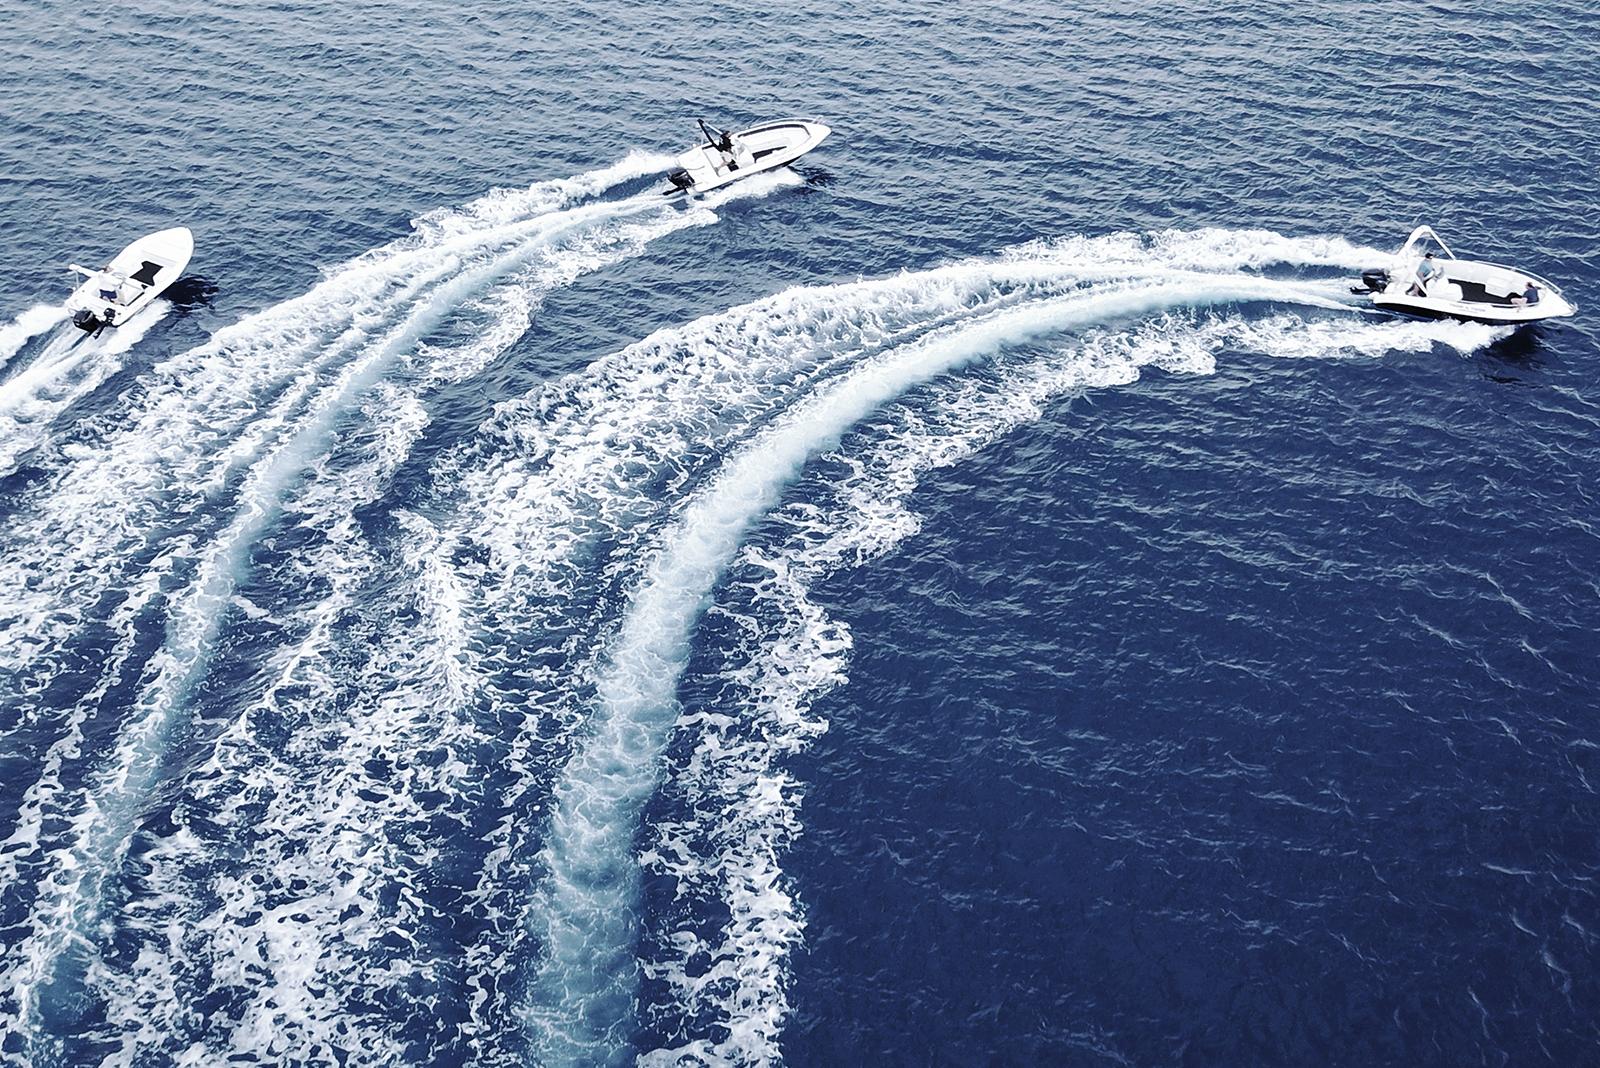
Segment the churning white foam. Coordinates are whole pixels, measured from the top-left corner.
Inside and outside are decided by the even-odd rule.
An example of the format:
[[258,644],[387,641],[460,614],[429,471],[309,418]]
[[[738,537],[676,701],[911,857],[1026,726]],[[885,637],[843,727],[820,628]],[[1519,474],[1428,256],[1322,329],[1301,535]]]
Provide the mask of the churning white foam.
[[4,368],[9,362],[29,341],[67,320],[67,314],[64,304],[41,304],[31,307],[18,315],[13,321],[0,326],[0,369]]
[[658,780],[660,756],[676,715],[675,693],[694,623],[750,523],[770,508],[801,465],[878,407],[913,386],[1008,345],[1122,316],[1137,316],[1167,307],[1249,300],[1297,301],[1325,307],[1326,298],[1271,280],[1237,277],[1111,285],[997,312],[931,334],[863,364],[789,408],[722,467],[709,486],[692,498],[666,535],[632,595],[597,685],[590,733],[562,774],[543,858],[548,874],[535,905],[532,922],[543,937],[543,953],[528,1010],[538,1052],[548,1064],[614,1063],[628,1052],[638,972],[633,956],[638,877],[632,846],[640,810]]
[[[330,629],[384,566],[351,523],[352,510],[377,496],[426,427],[428,392],[477,373],[528,329],[528,312],[550,290],[640,251],[664,234],[717,221],[710,204],[670,205],[646,195],[554,212],[538,235],[416,290],[410,315],[352,352],[328,384],[309,383],[291,406],[270,412],[273,430],[228,460],[243,471],[233,498],[234,518],[193,552],[194,576],[171,601],[167,642],[150,661],[133,716],[96,779],[68,841],[45,859],[65,875],[48,886],[12,975],[27,1007],[70,939],[94,923],[105,878],[119,867],[135,811],[158,777],[167,738],[210,654],[255,540],[286,506],[328,540],[307,562],[312,579],[331,591],[285,623],[307,635],[284,659],[284,679],[221,736],[213,760],[194,774],[197,797],[221,805],[216,834],[232,826],[228,840],[201,843],[230,854],[246,843],[254,877],[216,876],[205,889],[222,903],[209,915],[194,917],[192,899],[151,886],[153,902],[130,922],[150,938],[132,978],[92,962],[87,981],[107,1002],[107,1017],[125,1029],[182,1021],[178,986],[149,982],[157,970],[184,977],[232,976],[248,994],[230,1037],[235,1052],[294,1049],[327,1050],[351,1029],[353,1001],[403,979],[373,939],[438,920],[406,913],[418,896],[403,889],[426,855],[411,829],[430,816],[419,795],[459,797],[466,763],[451,759],[381,784],[373,766],[379,758],[404,763],[420,748],[472,743],[472,730],[461,714],[476,683],[462,653],[426,655],[406,640],[370,660],[359,678],[337,678],[341,650]],[[420,559],[407,556],[410,584],[435,630],[450,631],[449,592],[460,588],[429,542]],[[438,316],[477,301],[491,329],[453,350],[419,344]],[[198,875],[193,841],[181,850],[152,849],[145,862],[191,886]],[[332,456],[332,427],[365,396],[371,431],[340,439],[355,454]],[[301,722],[314,747],[297,742],[288,761],[260,736],[276,737],[285,718]],[[392,1049],[383,1037],[403,1022],[365,1018],[361,1023],[368,1050]],[[301,857],[304,840],[322,830],[338,845],[311,866]],[[789,182],[751,182],[718,201],[767,194]],[[330,716],[332,695],[353,693],[358,702]],[[262,901],[293,898],[262,924]],[[418,536],[429,524],[414,515],[401,521]],[[284,501],[303,471],[315,476]],[[401,908],[382,907],[399,884]],[[315,991],[343,990],[333,1001]]]
[[[623,206],[583,204],[583,200],[627,178],[650,173],[658,158],[635,156],[592,174],[491,194],[465,208],[433,213],[417,221],[415,232],[332,270],[311,291],[221,329],[207,344],[164,361],[139,379],[121,402],[80,429],[81,440],[63,447],[46,480],[18,507],[5,532],[12,551],[0,568],[5,587],[37,605],[87,604],[100,594],[131,546],[144,545],[166,517],[198,506],[227,487],[264,450],[299,424],[325,379],[382,341],[398,316],[465,271],[536,242],[548,243],[606,216],[660,208],[641,196]],[[10,626],[9,605],[0,603],[0,637]],[[66,636],[59,628],[46,635],[28,635],[52,645]],[[30,616],[68,622],[71,613],[30,612]]]
[[[602,592],[609,584],[640,582],[639,561],[683,495],[694,490],[728,450],[802,398],[882,351],[912,341],[933,326],[1122,278],[1179,283],[1216,281],[1210,273],[1172,266],[1150,251],[1155,241],[1118,237],[1103,240],[1130,246],[1121,258],[1091,240],[1035,246],[1004,257],[843,286],[793,290],[653,337],[502,408],[479,445],[441,466],[440,482],[460,482],[464,510],[452,523],[452,553],[472,562],[460,574],[470,587],[475,630],[490,637],[487,663],[505,662],[509,683],[519,688],[529,729],[516,737],[505,764],[520,771],[495,829],[477,901],[490,920],[488,935],[471,949],[468,982],[473,991],[469,1040],[478,1058],[505,1054],[504,1014],[518,987],[503,977],[525,957],[526,931],[515,889],[540,870],[529,858],[539,847],[543,785],[550,774],[540,763],[570,747],[572,728],[584,720],[598,673],[593,634],[612,630],[613,601]],[[1309,280],[1298,285],[1299,299],[1330,307],[1347,307],[1337,282]],[[1266,258],[1235,241],[1233,248],[1207,254],[1191,245],[1184,250],[1191,262],[1253,262]],[[1238,299],[1274,299],[1277,290],[1241,292]],[[533,672],[513,668],[513,656],[543,665]],[[1283,242],[1277,255],[1293,264],[1291,243]],[[1303,259],[1324,255],[1316,246]]]
[[1361,320],[1323,320],[1307,323],[1291,317],[1276,316],[1239,325],[1236,332],[1240,346],[1281,356],[1323,359],[1341,357],[1375,357],[1394,352],[1427,352],[1440,345],[1465,355],[1508,337],[1516,328],[1445,320],[1401,320],[1375,317]]
[[[961,364],[1027,340],[1087,330],[1028,386],[1015,377],[1001,399],[1008,418],[1025,418],[1058,393],[1129,380],[1143,361],[1199,369],[1220,337],[1240,338],[1246,317],[1225,328],[1148,315],[1177,306],[1260,300],[1343,308],[1332,285],[1314,280],[1290,283],[1236,273],[1261,263],[1316,264],[1347,253],[1276,238],[1270,254],[1228,234],[1059,241],[910,275],[792,291],[658,334],[502,407],[478,440],[436,467],[441,512],[389,511],[399,533],[379,547],[353,518],[377,502],[428,426],[431,391],[476,375],[515,342],[545,292],[674,228],[709,222],[707,208],[569,217],[557,233],[519,220],[515,194],[419,224],[416,236],[350,266],[384,280],[374,304],[350,313],[314,302],[197,356],[189,353],[159,373],[135,419],[173,413],[193,430],[214,401],[223,430],[196,447],[175,439],[122,468],[108,457],[114,429],[63,455],[60,485],[85,509],[90,486],[125,486],[137,513],[104,552],[195,506],[195,495],[172,499],[170,477],[194,475],[221,515],[146,564],[119,604],[130,607],[139,588],[172,614],[168,643],[147,665],[137,706],[88,794],[63,797],[61,766],[80,758],[81,728],[35,787],[6,864],[50,869],[7,983],[26,994],[39,988],[65,944],[94,945],[98,881],[119,870],[134,810],[150,793],[189,686],[207,664],[260,531],[281,512],[318,538],[293,564],[315,595],[247,608],[286,636],[263,667],[259,690],[172,789],[208,815],[140,851],[139,906],[110,918],[137,960],[89,964],[86,978],[130,1064],[154,1046],[190,1056],[314,1061],[335,1046],[374,1064],[408,1055],[403,1034],[434,1033],[430,1002],[447,983],[469,993],[461,1040],[478,1063],[512,1062],[519,1015],[549,1062],[619,1059],[626,1054],[637,971],[634,835],[673,729],[693,738],[680,778],[700,826],[658,829],[644,862],[725,902],[728,920],[706,945],[650,931],[648,966],[695,1024],[692,1038],[650,1055],[653,1061],[756,1063],[773,1059],[785,1013],[784,964],[804,925],[779,863],[800,822],[780,758],[822,728],[810,702],[844,677],[850,641],[805,592],[826,562],[740,543],[807,460],[918,383],[940,403],[972,394],[967,376],[927,384]],[[734,718],[764,725],[744,732],[709,715],[676,722],[676,678],[702,606],[732,558],[760,574]],[[437,846],[429,828],[480,815],[486,860],[466,907],[481,939],[454,957],[431,950],[422,933],[456,929],[427,893]],[[915,519],[882,503],[878,468],[861,463],[859,512],[874,525],[852,532],[825,508],[806,519],[841,561],[864,559]],[[250,347],[278,370],[243,382],[249,409],[179,388],[185,372],[220,384]],[[484,322],[472,338],[447,346],[424,343],[428,306]],[[228,1007],[202,1026],[191,1007],[207,991]],[[539,955],[532,1006],[516,974]],[[75,819],[65,844],[42,840],[59,817]],[[503,797],[482,796],[486,772],[506,779]],[[336,271],[324,284],[355,293],[356,279]],[[892,430],[881,442],[891,453],[910,431]],[[42,616],[14,633],[50,633]],[[923,456],[895,476],[914,483]],[[936,455],[959,457],[947,433]]]
[[[73,604],[98,595],[124,538],[145,538],[169,488],[181,496],[210,481],[205,470],[216,461],[243,467],[232,520],[184,562],[159,554],[131,592],[176,561],[194,572],[187,588],[173,600],[167,642],[149,663],[138,704],[90,789],[74,802],[69,833],[49,851],[28,938],[10,948],[7,975],[24,1008],[66,945],[93,926],[103,879],[118,867],[137,807],[155,777],[175,713],[206,656],[254,537],[274,516],[283,492],[325,446],[332,423],[444,314],[492,279],[523,267],[536,255],[558,256],[564,238],[649,209],[685,226],[708,222],[708,213],[668,213],[643,197],[553,211],[552,204],[590,193],[641,166],[636,159],[589,182],[568,182],[523,197],[491,197],[495,209],[433,219],[383,254],[362,257],[304,296],[222,332],[204,349],[168,362],[99,443],[72,449],[50,492],[39,494],[37,511],[19,510],[13,543],[37,536],[46,555],[11,557],[6,565],[35,604],[10,600],[2,616],[17,647],[48,653],[65,635]],[[59,775],[48,771],[24,801],[24,821],[3,860],[13,871],[59,790]],[[211,451],[231,422],[247,428],[266,398],[272,429],[244,454]],[[288,394],[249,393],[272,377],[261,369],[276,362],[278,374],[295,373]],[[598,266],[616,251],[587,246],[573,257]],[[57,359],[78,365],[105,352],[90,346]],[[68,711],[64,739],[81,735],[82,709]],[[136,339],[126,326],[105,347],[113,351]],[[520,220],[511,205],[544,211],[535,220]],[[385,409],[415,421],[416,410],[399,404]],[[404,437],[388,434],[377,441],[392,450]],[[401,274],[380,269],[398,263],[409,265]],[[297,358],[309,358],[310,366],[293,373]]]
[[1172,229],[1148,233],[1122,232],[1099,236],[1070,235],[1027,242],[1006,250],[1003,258],[1027,260],[1042,257],[1124,269],[1142,275],[1159,268],[1187,269],[1218,273],[1281,266],[1293,268],[1322,267],[1359,268],[1387,259],[1387,254],[1331,236],[1292,237],[1261,229],[1232,230],[1212,227],[1189,230]]
[[[788,1004],[785,961],[802,936],[803,917],[780,872],[782,853],[799,830],[800,786],[783,771],[781,760],[827,728],[813,710],[816,700],[844,680],[851,636],[813,601],[809,591],[823,578],[886,554],[918,531],[921,521],[907,506],[912,493],[929,471],[959,463],[1011,431],[1040,417],[1049,403],[1088,389],[1134,381],[1147,365],[1175,374],[1211,374],[1218,350],[1253,351],[1276,357],[1370,357],[1398,349],[1469,343],[1456,324],[1317,320],[1286,314],[1260,318],[1163,315],[1129,330],[1092,331],[1077,342],[1021,362],[996,364],[993,374],[941,381],[921,402],[896,404],[874,421],[874,432],[827,458],[845,476],[811,487],[822,494],[784,507],[778,526],[791,532],[777,547],[747,546],[739,553],[738,581],[729,596],[749,607],[719,606],[739,619],[737,648],[729,652],[718,704],[680,719],[674,729],[688,754],[671,765],[673,785],[689,815],[657,826],[640,863],[673,881],[678,900],[721,902],[711,913],[724,917],[709,936],[689,930],[660,932],[643,968],[672,992],[674,1017],[690,1037],[640,1057],[646,1065],[759,1065],[780,1061],[779,1039]],[[1492,342],[1498,332],[1475,332],[1479,345]]]
[[122,367],[122,357],[172,310],[170,303],[158,299],[106,335],[91,338],[75,332],[49,342],[37,358],[0,384],[0,476],[15,469],[18,458],[44,441],[55,419],[77,402],[90,395]]

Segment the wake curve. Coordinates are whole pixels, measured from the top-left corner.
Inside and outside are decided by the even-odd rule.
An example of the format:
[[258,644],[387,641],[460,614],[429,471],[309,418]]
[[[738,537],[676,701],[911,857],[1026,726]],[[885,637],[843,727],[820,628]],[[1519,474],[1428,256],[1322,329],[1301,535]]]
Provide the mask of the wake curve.
[[[357,397],[373,389],[397,361],[414,351],[443,315],[495,282],[507,293],[543,292],[640,249],[666,232],[716,222],[712,207],[738,196],[761,196],[788,183],[781,178],[730,191],[731,195],[684,210],[668,210],[649,195],[564,209],[494,237],[501,250],[464,269],[460,254],[429,263],[428,273],[401,292],[418,301],[403,321],[369,342],[367,329],[353,328],[334,341],[334,351],[352,354],[327,386],[303,377],[268,415],[272,430],[257,437],[259,444],[221,452],[225,466],[243,466],[243,480],[233,494],[235,515],[195,557],[193,576],[171,609],[167,642],[149,662],[133,722],[127,725],[73,824],[70,840],[47,858],[55,870],[28,925],[33,929],[8,970],[25,1028],[39,994],[56,982],[55,965],[68,945],[95,924],[106,878],[119,869],[140,800],[155,783],[172,725],[209,654],[252,543],[277,516],[284,493],[315,458],[328,450],[331,428]],[[489,336],[453,353],[448,367],[425,369],[411,388],[424,390],[467,377],[527,330],[527,300],[509,301]],[[410,395],[396,395],[388,385],[370,464],[373,474],[392,473],[427,417]],[[37,827],[60,790],[59,771],[49,770],[24,801],[24,820],[6,854],[9,865],[18,862],[19,848],[38,841]],[[332,527],[371,490],[371,485],[359,479],[317,522]],[[45,766],[54,770],[76,750],[82,737],[80,711]],[[430,225],[455,245],[470,240],[473,230],[434,220]],[[207,481],[213,488],[230,481],[225,474]],[[639,165],[604,173],[606,181]],[[644,214],[653,220],[634,224],[625,221]],[[374,256],[356,269],[370,270]]]
[[[1039,419],[1049,403],[1077,392],[1131,383],[1147,365],[1176,374],[1211,375],[1219,348],[1283,358],[1369,358],[1444,344],[1464,351],[1490,343],[1500,332],[1452,324],[1313,319],[1286,313],[1266,317],[1165,314],[1129,330],[1096,330],[1065,348],[998,364],[990,375],[946,379],[917,405],[899,404],[874,420],[873,431],[827,457],[834,477],[808,477],[806,496],[780,511],[777,528],[793,532],[773,547],[747,545],[739,555],[733,588],[718,598],[718,611],[740,623],[717,685],[693,713],[679,718],[667,773],[679,817],[654,829],[640,859],[645,868],[673,884],[672,902],[714,902],[685,917],[674,907],[645,951],[643,970],[673,997],[662,1025],[680,1040],[639,1058],[649,1065],[778,1064],[780,1030],[787,1011],[785,956],[801,939],[803,916],[781,874],[782,855],[799,830],[800,787],[782,771],[782,759],[828,728],[810,709],[819,697],[844,680],[852,636],[810,599],[809,590],[830,573],[862,566],[913,536],[921,523],[906,503],[926,472],[962,462],[1016,427]],[[726,917],[711,932],[694,933],[703,912]]]
[[1322,307],[1338,306],[1324,296],[1266,280],[1238,279],[1144,285],[1066,297],[993,314],[985,320],[953,327],[861,367],[784,414],[774,427],[756,436],[683,511],[632,597],[598,683],[591,734],[562,775],[543,859],[549,874],[535,908],[534,924],[544,935],[544,954],[528,1011],[541,1058],[557,1064],[613,1063],[627,1057],[638,969],[632,957],[637,871],[631,848],[640,809],[656,784],[661,754],[676,714],[675,695],[694,621],[752,521],[775,504],[780,491],[805,462],[882,404],[920,383],[1009,345],[1105,320],[1176,306],[1251,300],[1293,301]]
[[[884,523],[850,533],[822,513],[809,518],[834,557],[745,549],[771,576],[758,594],[787,624],[753,624],[747,669],[729,682],[772,730],[745,736],[735,720],[676,720],[676,680],[698,617],[750,529],[815,455],[848,439],[866,416],[914,392],[917,408],[966,396],[958,367],[1036,340],[1092,331],[1069,346],[1073,358],[999,398],[1006,419],[1020,419],[1061,393],[1133,380],[1141,362],[1200,369],[1218,344],[1244,344],[1248,329],[1305,342],[1335,319],[1232,317],[1226,330],[1181,319],[1123,352],[1147,327],[1104,324],[1241,300],[1343,310],[1334,285],[1246,275],[1264,261],[1302,267],[1288,238],[1268,255],[1249,240],[1169,237],[1066,240],[896,278],[796,290],[661,333],[501,408],[476,441],[437,466],[438,510],[399,513],[391,549],[371,544],[350,517],[374,501],[428,424],[430,391],[474,375],[519,336],[542,292],[681,223],[644,215],[586,223],[528,261],[515,260],[522,237],[404,273],[398,310],[307,335],[316,373],[300,373],[205,461],[207,496],[228,505],[222,520],[142,571],[121,605],[162,604],[161,585],[180,575],[167,644],[147,665],[135,716],[107,758],[66,844],[44,830],[76,804],[59,777],[84,738],[76,713],[0,859],[53,870],[7,978],[27,998],[47,992],[54,961],[100,917],[139,947],[137,965],[90,962],[82,981],[120,1033],[248,1056],[359,1039],[375,1062],[405,1055],[402,1022],[377,1010],[390,997],[421,1004],[455,983],[472,996],[459,1027],[433,1020],[437,1043],[462,1043],[481,1064],[515,1062],[517,1017],[550,1063],[626,1057],[639,974],[635,841],[642,803],[661,782],[664,746],[675,730],[718,742],[675,772],[673,785],[708,803],[680,828],[660,827],[646,864],[729,904],[712,971],[690,975],[690,946],[647,928],[645,967],[677,997],[683,1040],[647,1056],[653,1062],[770,1062],[785,1015],[784,962],[802,927],[778,862],[797,825],[794,796],[773,761],[820,729],[806,702],[844,677],[849,641],[803,593],[817,571],[868,557],[915,521],[882,505],[931,461],[919,453],[887,484],[862,481],[858,513]],[[214,826],[182,826],[141,852],[139,915],[99,915],[104,880],[121,878],[130,813],[152,789],[166,742],[231,610],[249,612],[284,630],[261,693],[217,737],[195,772],[171,787],[214,815]],[[462,859],[482,874],[465,907],[487,933],[459,962],[418,960],[392,938],[451,925],[427,899],[431,856],[415,828],[445,818],[473,831]],[[262,531],[287,512],[318,537],[299,565],[326,593],[286,606],[244,603],[237,582]],[[420,315],[434,298],[445,311],[473,304],[489,327],[454,348],[431,347]],[[202,1038],[183,1008],[213,983],[229,989],[229,1019]],[[1326,355],[1386,349],[1365,327],[1323,331]],[[439,739],[440,762],[393,779],[372,768],[427,747]],[[363,432],[335,442],[331,428],[365,398]],[[916,439],[904,428],[879,444],[887,451]],[[531,965],[533,997],[510,975]],[[306,743],[283,748],[279,721]],[[332,843],[308,860],[306,841]]]

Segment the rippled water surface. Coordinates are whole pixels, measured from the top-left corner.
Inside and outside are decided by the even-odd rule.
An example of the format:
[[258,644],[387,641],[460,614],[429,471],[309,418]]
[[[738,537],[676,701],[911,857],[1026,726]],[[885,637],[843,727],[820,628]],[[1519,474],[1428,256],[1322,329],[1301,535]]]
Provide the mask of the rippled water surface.
[[[1600,721],[1596,224],[1600,16],[1543,4],[1113,4],[631,5],[128,3],[111,12],[49,1],[0,11],[0,628],[0,1062],[21,1065],[1587,1064],[1600,1043]],[[1551,276],[1579,306],[1578,318],[1524,331],[1373,316],[1347,284],[1424,221],[1466,253]],[[196,233],[189,276],[135,322],[83,341],[61,322],[67,261],[102,261],[139,234],[181,223]],[[660,175],[701,116],[731,124],[816,115],[835,132],[802,163],[688,204],[662,198]]]

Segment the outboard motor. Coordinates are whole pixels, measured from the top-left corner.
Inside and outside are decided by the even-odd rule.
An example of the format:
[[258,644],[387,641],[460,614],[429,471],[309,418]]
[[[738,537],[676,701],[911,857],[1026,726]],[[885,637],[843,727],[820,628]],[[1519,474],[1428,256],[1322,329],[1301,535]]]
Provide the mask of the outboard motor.
[[91,310],[85,308],[75,310],[72,315],[72,322],[75,327],[86,332],[95,332],[104,325],[94,314]]
[[693,178],[687,170],[681,167],[670,169],[667,175],[668,179],[677,190],[686,192],[692,189],[694,184]]
[[1390,275],[1387,269],[1381,268],[1370,268],[1362,271],[1361,278],[1362,288],[1351,287],[1353,293],[1374,293],[1381,292],[1387,288],[1390,283]]

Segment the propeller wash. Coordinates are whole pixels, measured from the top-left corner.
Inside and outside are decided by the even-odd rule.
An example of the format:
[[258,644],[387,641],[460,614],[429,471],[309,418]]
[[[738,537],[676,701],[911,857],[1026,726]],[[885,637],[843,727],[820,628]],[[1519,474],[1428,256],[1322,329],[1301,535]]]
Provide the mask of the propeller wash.
[[543,295],[681,228],[715,223],[714,205],[596,195],[662,163],[640,160],[424,219],[410,238],[343,265],[307,294],[245,321],[157,369],[115,417],[80,429],[4,525],[5,737],[33,778],[5,816],[1,1030],[37,1061],[264,1058],[283,1063],[773,1064],[788,1011],[788,959],[804,933],[803,893],[782,870],[787,847],[803,831],[803,790],[786,761],[826,727],[824,697],[847,680],[855,636],[814,595],[820,579],[892,552],[918,529],[907,499],[922,478],[1090,391],[1129,386],[1148,370],[1206,376],[1222,353],[1357,359],[1441,344],[1468,351],[1501,336],[1495,327],[1358,318],[1333,274],[1373,255],[1343,242],[1224,231],[1059,240],[890,278],[791,290],[660,331],[562,376],[538,381],[465,432],[436,419],[441,403],[474,388],[519,339]]

